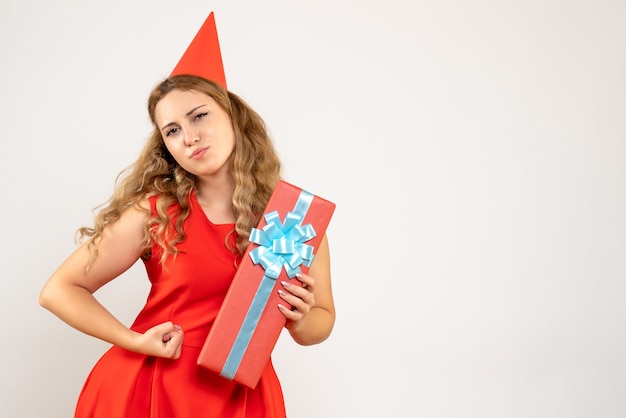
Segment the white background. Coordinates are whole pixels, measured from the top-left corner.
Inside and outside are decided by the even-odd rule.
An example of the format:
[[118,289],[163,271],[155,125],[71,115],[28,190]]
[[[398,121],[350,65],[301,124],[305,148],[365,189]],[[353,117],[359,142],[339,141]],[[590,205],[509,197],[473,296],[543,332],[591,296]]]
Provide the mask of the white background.
[[[150,130],[145,105],[151,87],[168,75],[210,11],[215,12],[229,88],[247,100],[265,118],[283,160],[287,180],[338,204],[329,229],[338,320],[332,337],[321,345],[301,348],[283,334],[274,354],[290,417],[482,417],[626,417],[626,3],[620,0],[400,1],[164,1],[2,0],[0,7],[0,60],[1,175],[0,306],[1,330],[0,417],[69,417],[86,375],[107,345],[75,331],[37,305],[38,290],[74,247],[73,234],[78,227],[92,224],[92,209],[109,198],[116,174],[134,161]],[[96,295],[128,325],[144,302],[148,287],[140,264]]]

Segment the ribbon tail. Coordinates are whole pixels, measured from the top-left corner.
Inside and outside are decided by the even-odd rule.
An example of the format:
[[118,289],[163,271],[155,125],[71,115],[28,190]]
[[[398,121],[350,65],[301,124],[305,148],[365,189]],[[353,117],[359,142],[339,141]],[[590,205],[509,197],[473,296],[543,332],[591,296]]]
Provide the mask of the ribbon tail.
[[233,379],[241,363],[243,357],[261,316],[269,299],[272,290],[276,281],[270,277],[264,276],[261,281],[259,286],[239,331],[234,343],[222,369],[220,375],[228,379]]

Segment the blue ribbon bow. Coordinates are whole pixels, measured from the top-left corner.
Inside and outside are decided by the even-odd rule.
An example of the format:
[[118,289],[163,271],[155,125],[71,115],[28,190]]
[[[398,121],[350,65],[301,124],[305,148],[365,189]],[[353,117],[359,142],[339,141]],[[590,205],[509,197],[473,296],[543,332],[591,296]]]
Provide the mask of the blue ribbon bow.
[[261,230],[253,227],[249,241],[260,245],[249,254],[254,264],[260,264],[265,270],[265,276],[277,280],[283,267],[290,279],[301,273],[300,265],[310,266],[313,260],[313,246],[304,243],[316,236],[312,224],[302,225],[303,215],[292,212],[287,213],[284,224],[280,222],[279,212],[275,211],[265,215],[267,225]]

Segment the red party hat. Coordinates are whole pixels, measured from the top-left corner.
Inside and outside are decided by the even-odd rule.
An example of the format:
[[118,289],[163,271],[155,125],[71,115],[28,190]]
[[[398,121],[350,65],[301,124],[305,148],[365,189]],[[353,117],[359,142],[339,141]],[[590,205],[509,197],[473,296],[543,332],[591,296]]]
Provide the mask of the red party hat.
[[198,75],[216,82],[226,88],[226,81],[213,12],[211,12],[190,44],[171,74],[172,75],[187,74]]

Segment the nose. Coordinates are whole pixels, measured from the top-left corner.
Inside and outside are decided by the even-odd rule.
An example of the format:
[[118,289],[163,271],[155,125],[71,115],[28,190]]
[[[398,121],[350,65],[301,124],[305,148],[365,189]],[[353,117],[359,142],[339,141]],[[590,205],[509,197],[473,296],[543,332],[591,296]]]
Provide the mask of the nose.
[[184,135],[184,142],[186,147],[189,147],[199,142],[200,138],[199,139],[199,134],[196,130],[192,129],[187,129]]

